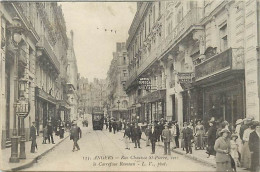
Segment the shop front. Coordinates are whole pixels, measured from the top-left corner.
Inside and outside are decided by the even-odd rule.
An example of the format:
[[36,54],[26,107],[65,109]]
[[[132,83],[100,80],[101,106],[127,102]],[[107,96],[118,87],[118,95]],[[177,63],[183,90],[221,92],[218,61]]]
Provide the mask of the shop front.
[[163,90],[158,90],[148,94],[141,98],[141,101],[144,102],[142,108],[143,106],[143,110],[142,110],[145,122],[149,122],[158,121],[162,118],[165,119],[166,117],[166,91],[165,89]]
[[36,127],[39,132],[42,132],[44,127],[47,125],[48,121],[51,121],[52,124],[55,128],[58,118],[57,112],[57,108],[56,106],[57,102],[56,99],[44,91],[37,87],[36,88],[36,111],[35,115]]
[[234,126],[237,119],[245,118],[245,82],[243,56],[243,49],[233,49],[231,48],[219,54],[217,54],[209,58],[195,67],[195,81],[194,85],[197,87],[199,92],[198,97],[201,101],[200,101],[198,106],[202,108],[203,120],[208,121],[211,117],[215,117],[215,120],[221,121],[225,120]]

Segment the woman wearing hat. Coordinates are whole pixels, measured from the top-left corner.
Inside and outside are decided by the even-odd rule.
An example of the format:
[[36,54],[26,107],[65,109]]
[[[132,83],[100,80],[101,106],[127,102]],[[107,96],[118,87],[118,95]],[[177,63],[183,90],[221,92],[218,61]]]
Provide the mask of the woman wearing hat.
[[230,133],[230,131],[224,128],[224,129],[221,130],[219,134],[220,134],[220,136],[216,141],[214,147],[215,152],[216,150],[216,171],[232,171],[231,164],[231,160],[229,155],[230,149],[230,139],[228,137]]
[[236,167],[240,166],[239,157],[238,151],[239,145],[237,142],[238,136],[237,134],[233,134],[232,133],[230,142],[231,148],[230,154],[234,160]]
[[249,138],[250,134],[254,131],[252,124],[252,121],[248,123],[249,128],[247,128],[244,132],[243,137],[243,141],[244,143],[242,147],[241,156],[241,166],[247,169],[250,169],[251,165],[251,154],[249,148]]
[[257,121],[256,120],[253,124],[253,128],[255,128],[255,132],[254,130],[250,135],[249,140],[249,147],[250,151],[252,154],[251,167],[251,171],[254,172],[260,171],[260,159],[259,161],[260,153],[260,123]]
[[203,125],[201,124],[201,120],[199,120],[198,119],[197,124],[195,128],[195,134],[197,138],[196,141],[196,145],[195,149],[204,149],[203,135],[205,134],[205,130]]

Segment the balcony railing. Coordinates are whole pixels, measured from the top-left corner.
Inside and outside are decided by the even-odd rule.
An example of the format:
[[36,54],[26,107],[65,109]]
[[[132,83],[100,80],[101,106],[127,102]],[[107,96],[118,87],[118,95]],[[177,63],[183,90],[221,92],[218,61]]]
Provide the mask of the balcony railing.
[[45,37],[46,36],[41,36],[40,40],[37,45],[38,48],[44,50],[45,53],[49,58],[52,63],[58,71],[59,73],[60,71],[60,64],[58,60],[51,47],[51,46],[48,41]]
[[161,56],[186,32],[194,25],[199,25],[199,23],[203,16],[203,8],[193,8],[187,13],[179,23],[172,31],[171,33],[164,38],[158,46],[154,48],[152,46],[151,50],[152,49],[148,56],[144,58],[142,63],[135,73],[132,74],[129,78],[126,85],[126,88],[131,85],[132,82],[155,61]]
[[244,69],[244,49],[242,48],[230,48],[225,51],[210,58],[202,62],[196,66],[195,67],[195,80],[198,81],[211,76],[224,72],[233,70],[237,70]]

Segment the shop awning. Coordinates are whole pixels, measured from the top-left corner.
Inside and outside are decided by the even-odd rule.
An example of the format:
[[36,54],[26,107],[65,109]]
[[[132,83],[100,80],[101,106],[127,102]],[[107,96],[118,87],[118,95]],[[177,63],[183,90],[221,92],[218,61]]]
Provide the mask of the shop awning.
[[36,88],[36,96],[37,96],[42,99],[46,101],[56,105],[57,101],[53,96],[47,93],[41,89],[37,87]]
[[163,90],[158,90],[148,94],[149,95],[143,96],[145,97],[140,98],[140,101],[146,103],[154,102],[164,100],[166,97],[166,91],[165,89]]

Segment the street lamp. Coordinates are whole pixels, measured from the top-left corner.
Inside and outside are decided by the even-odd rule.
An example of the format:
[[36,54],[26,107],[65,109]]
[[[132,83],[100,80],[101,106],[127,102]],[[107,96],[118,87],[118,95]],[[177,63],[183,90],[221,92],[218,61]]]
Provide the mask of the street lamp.
[[17,134],[16,121],[16,112],[18,105],[18,95],[19,97],[18,88],[18,55],[19,43],[21,42],[22,38],[22,33],[24,30],[24,28],[22,26],[21,21],[18,17],[14,17],[13,20],[12,25],[9,27],[8,28],[11,32],[11,40],[10,42],[13,46],[14,51],[15,49],[14,66],[14,77],[13,75],[14,81],[14,106],[13,125],[13,131],[11,141],[12,144],[11,149],[11,157],[9,158],[9,162],[13,163],[17,163],[19,162],[18,153],[18,140],[19,138]]
[[20,148],[20,153],[19,158],[22,159],[26,159],[25,148],[25,143],[26,141],[25,136],[25,132],[24,119],[28,116],[30,109],[29,103],[28,99],[25,98],[25,93],[27,85],[27,80],[25,78],[21,78],[19,81],[19,91],[20,95],[19,100],[16,107],[16,113],[19,118],[21,122],[21,131]]
[[119,118],[120,119],[119,107],[120,101],[119,99],[117,102],[118,106],[118,110]]

